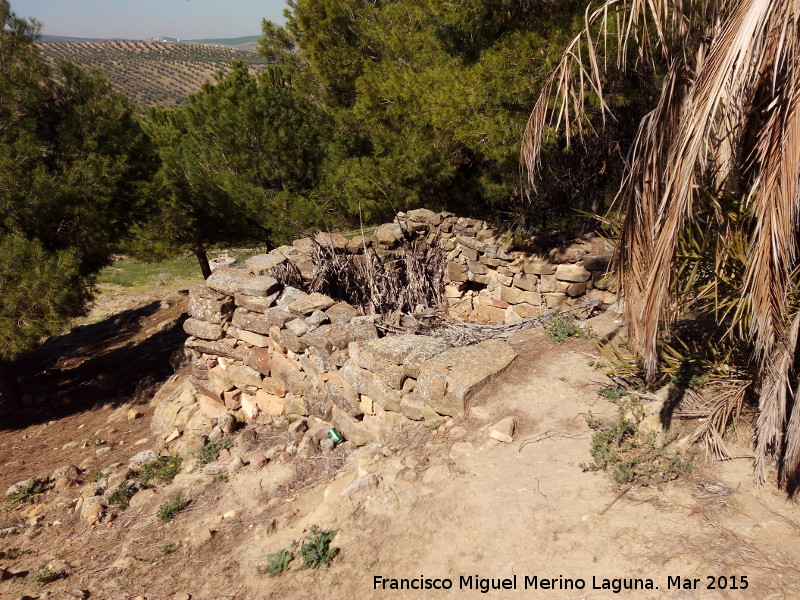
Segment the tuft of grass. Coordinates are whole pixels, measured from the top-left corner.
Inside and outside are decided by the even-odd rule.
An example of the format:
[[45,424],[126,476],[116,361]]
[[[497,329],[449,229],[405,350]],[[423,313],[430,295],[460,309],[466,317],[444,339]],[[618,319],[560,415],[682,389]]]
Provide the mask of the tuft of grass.
[[116,489],[110,494],[108,499],[111,504],[122,510],[123,509],[127,508],[130,500],[137,491],[133,486],[128,485],[127,480],[119,483]]
[[96,469],[91,472],[89,480],[90,483],[95,483],[99,481],[105,477],[105,475],[102,470],[98,469]]
[[180,511],[184,509],[188,504],[188,502],[183,500],[179,494],[173,499],[162,504],[159,509],[156,515],[158,520],[166,523],[172,521]]
[[33,584],[44,585],[57,580],[63,577],[64,573],[54,571],[48,568],[46,565],[42,564],[35,572],[31,574],[28,580]]
[[162,456],[151,462],[144,465],[139,473],[139,478],[141,482],[146,484],[152,480],[157,480],[167,482],[171,481],[180,471],[182,462],[182,458],[178,456]]
[[170,543],[163,546],[159,549],[159,556],[163,557],[173,553],[177,550],[178,544],[174,543]]
[[207,443],[201,451],[197,459],[197,466],[200,467],[215,461],[218,457],[220,452],[224,449],[230,448],[232,445],[231,439],[226,439],[215,443]]
[[607,399],[611,402],[617,404],[623,397],[627,396],[628,392],[623,386],[616,385],[618,386],[609,386],[605,388],[598,391],[598,395],[599,395]]
[[580,322],[574,317],[569,315],[562,315],[557,317],[550,323],[546,326],[545,330],[550,339],[555,343],[562,343],[568,339],[576,337],[580,338],[589,339],[596,337],[596,335],[592,328],[587,326],[581,326]]
[[323,531],[313,524],[310,531],[302,542],[298,550],[298,554],[303,563],[302,569],[317,568],[321,566],[329,566],[334,557],[338,554],[340,548],[331,547],[331,543],[337,532],[336,530]]
[[29,480],[13,494],[6,498],[4,509],[9,510],[20,504],[32,504],[38,502],[39,498],[46,490],[46,485],[44,481],[34,477]]
[[287,570],[289,567],[290,562],[294,560],[293,554],[286,550],[281,550],[280,552],[267,555],[267,564],[263,567],[258,567],[257,572],[261,574],[268,574],[273,576],[277,576]]

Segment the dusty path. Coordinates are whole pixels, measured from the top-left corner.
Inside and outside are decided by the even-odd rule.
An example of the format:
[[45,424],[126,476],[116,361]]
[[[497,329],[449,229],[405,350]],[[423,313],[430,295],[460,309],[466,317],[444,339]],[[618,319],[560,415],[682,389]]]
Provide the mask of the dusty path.
[[[800,511],[771,486],[753,489],[749,459],[699,467],[691,480],[632,490],[619,499],[604,473],[585,473],[591,436],[584,415],[612,416],[617,408],[595,393],[604,384],[602,374],[587,364],[595,352],[592,342],[577,339],[557,346],[540,334],[517,345],[520,357],[500,379],[480,393],[466,418],[445,423],[438,431],[419,423],[384,448],[366,448],[352,454],[341,467],[321,471],[321,461],[277,461],[262,469],[248,467],[224,480],[200,473],[182,473],[169,485],[156,488],[151,499],[123,512],[116,521],[91,527],[69,509],[80,488],[47,493],[35,514],[0,513],[0,529],[19,523],[21,533],[0,539],[0,552],[15,546],[24,554],[14,562],[0,560],[16,576],[0,583],[0,598],[73,598],[128,599],[167,600],[186,592],[194,600],[291,598],[537,598],[562,600],[582,598],[800,598]],[[134,442],[148,437],[146,422],[151,409],[141,403],[144,418],[127,422],[125,412],[134,396],[72,413],[53,423],[0,432],[0,484],[7,485],[25,476],[48,473],[65,463],[85,463],[87,471],[128,457],[140,449]],[[328,570],[304,571],[295,568],[275,578],[257,573],[267,554],[285,548],[313,524],[339,531],[334,543],[342,550]],[[375,577],[383,579],[451,579],[451,590],[396,590],[376,588]],[[53,558],[66,561],[70,576],[42,587],[27,583],[26,575]],[[159,524],[153,515],[161,502],[179,492],[193,503],[171,524]],[[509,414],[519,422],[512,445],[489,440],[486,427]],[[653,590],[620,591],[593,589],[605,579],[652,579]],[[80,439],[104,429],[110,451],[100,456],[91,445],[60,449],[67,439]],[[707,590],[708,576],[736,577],[739,588],[747,577],[747,590]],[[176,316],[162,308],[137,320],[141,332]],[[481,579],[514,579],[517,588],[480,592]],[[342,496],[354,480],[375,475],[376,486]],[[669,577],[697,578],[696,589],[668,588]],[[736,491],[723,496],[710,495],[702,483],[722,483]],[[617,328],[612,314],[593,322],[601,335]],[[746,434],[736,453],[749,454]],[[472,576],[473,589],[463,589],[461,579]],[[551,589],[542,589],[542,579],[551,579]]]

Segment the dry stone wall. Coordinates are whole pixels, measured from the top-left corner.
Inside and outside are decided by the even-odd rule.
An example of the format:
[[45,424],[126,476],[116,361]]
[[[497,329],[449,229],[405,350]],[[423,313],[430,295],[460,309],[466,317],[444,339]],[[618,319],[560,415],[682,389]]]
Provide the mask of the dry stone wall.
[[405,243],[413,241],[441,248],[447,255],[444,287],[450,315],[473,321],[512,323],[547,309],[569,306],[588,294],[598,303],[613,301],[603,278],[611,253],[596,237],[548,249],[531,244],[528,252],[515,250],[487,222],[421,209],[399,214],[394,222],[377,227],[371,236],[348,239],[338,234],[319,233],[316,240],[304,239],[247,260],[242,268],[217,268],[204,284],[190,290],[185,351],[191,364],[189,377],[171,379],[154,399],[153,430],[189,455],[208,440],[215,441],[236,427],[239,422],[268,422],[274,425],[312,427],[311,439],[333,426],[355,445],[386,441],[408,421],[463,415],[472,397],[517,357],[505,341],[491,340],[467,347],[451,347],[441,339],[420,335],[379,335],[376,315],[366,315],[347,302],[280,283],[273,275],[277,269],[291,269],[304,285],[315,277],[315,246],[323,246],[333,253],[349,255],[372,254],[385,264],[398,258]]

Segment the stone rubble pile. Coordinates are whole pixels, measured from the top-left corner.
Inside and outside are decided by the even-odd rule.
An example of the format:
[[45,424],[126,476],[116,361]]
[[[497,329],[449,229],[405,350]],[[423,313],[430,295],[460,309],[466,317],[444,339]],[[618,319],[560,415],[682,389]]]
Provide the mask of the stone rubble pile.
[[597,237],[546,250],[531,244],[532,252],[513,251],[497,230],[483,221],[420,209],[399,214],[393,223],[380,225],[370,237],[320,233],[315,240],[306,238],[246,260],[243,268],[217,268],[204,284],[190,290],[186,348],[191,364],[191,377],[169,382],[154,399],[153,430],[169,443],[176,441],[187,453],[234,430],[239,422],[267,422],[281,427],[301,421],[309,428],[334,427],[356,445],[385,442],[409,421],[463,415],[470,399],[492,378],[510,364],[517,355],[508,343],[492,339],[470,347],[450,348],[444,340],[418,335],[379,336],[375,315],[364,315],[346,302],[279,283],[271,274],[275,268],[292,268],[306,285],[314,278],[316,245],[341,255],[372,254],[385,264],[398,259],[405,242],[421,243],[447,251],[445,294],[451,316],[473,321],[510,324],[548,309],[570,306],[587,293],[606,305],[613,301],[604,278],[611,254]]

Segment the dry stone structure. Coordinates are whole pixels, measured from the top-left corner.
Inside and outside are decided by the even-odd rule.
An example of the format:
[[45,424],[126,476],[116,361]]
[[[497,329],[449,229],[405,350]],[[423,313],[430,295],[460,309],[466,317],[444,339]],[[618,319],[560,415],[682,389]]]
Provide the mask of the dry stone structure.
[[347,238],[338,234],[319,233],[315,241],[307,238],[246,260],[242,268],[219,268],[203,284],[190,290],[185,353],[191,364],[189,377],[171,379],[155,397],[154,431],[189,455],[209,439],[218,439],[242,422],[268,422],[278,425],[312,428],[312,439],[333,426],[355,445],[386,441],[408,421],[463,415],[472,396],[513,361],[516,355],[509,343],[494,339],[465,347],[451,347],[443,339],[411,334],[381,336],[376,325],[379,315],[361,314],[361,310],[345,301],[280,283],[273,275],[276,269],[291,267],[305,285],[315,277],[315,244],[341,255],[372,255],[387,264],[397,259],[403,246],[412,241],[439,248],[448,255],[442,282],[450,315],[464,320],[510,324],[548,309],[570,306],[589,294],[597,304],[613,302],[604,278],[611,253],[598,238],[583,239],[547,249],[530,240],[526,251],[512,250],[511,243],[486,222],[420,209],[399,214],[393,223],[378,226],[370,237]]

